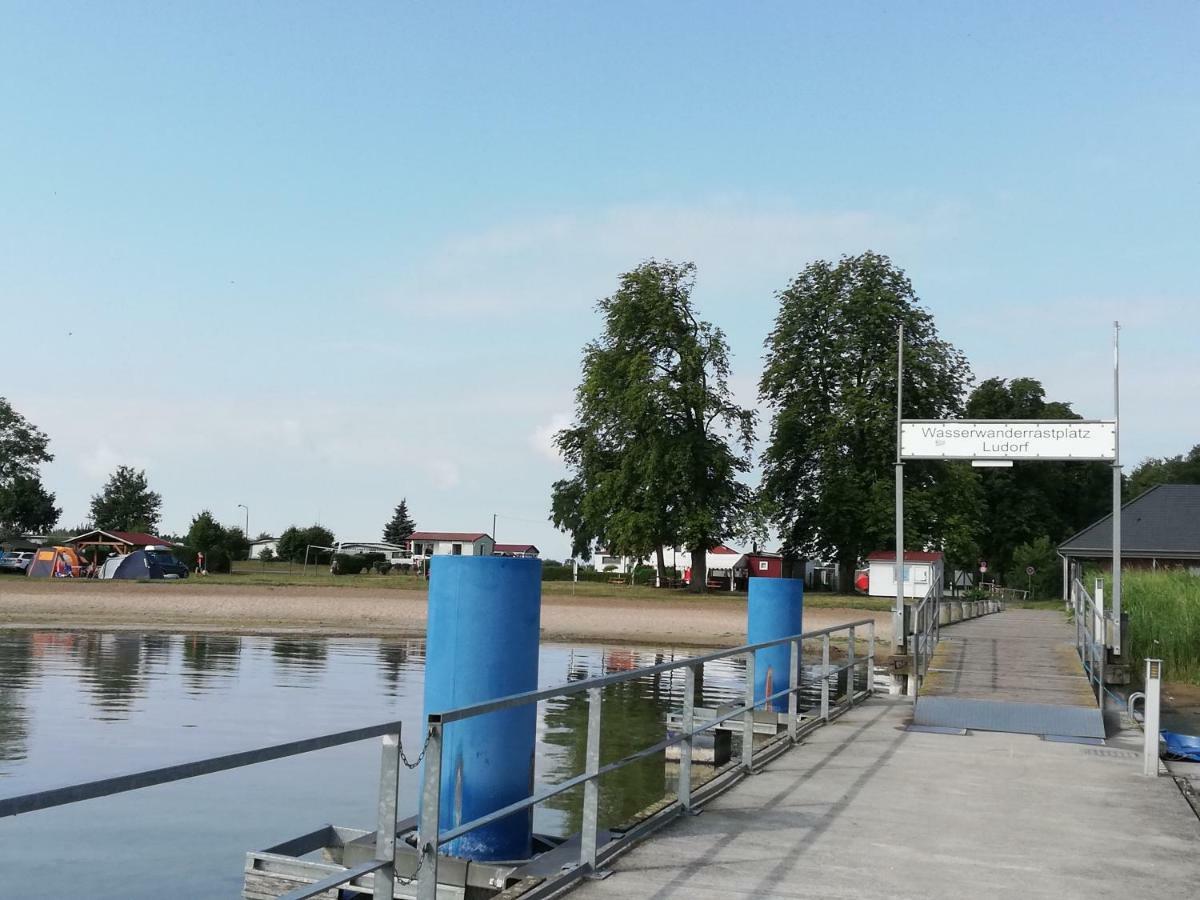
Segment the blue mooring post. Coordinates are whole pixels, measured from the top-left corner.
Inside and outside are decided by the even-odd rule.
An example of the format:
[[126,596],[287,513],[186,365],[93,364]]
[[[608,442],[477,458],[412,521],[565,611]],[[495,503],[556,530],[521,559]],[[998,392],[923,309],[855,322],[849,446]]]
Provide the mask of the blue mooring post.
[[[437,556],[432,559],[429,590],[424,702],[427,714],[537,689],[541,591],[541,561],[536,559],[477,556]],[[529,796],[533,782],[537,708],[533,703],[448,724],[444,730],[440,803],[440,828],[445,831]],[[532,810],[525,810],[448,843],[442,852],[479,861],[516,860],[531,856]]]
[[[752,644],[800,634],[802,630],[803,595],[804,584],[802,579],[757,577],[749,579],[747,641]],[[790,644],[786,643],[756,652],[754,661],[755,700],[759,701],[787,687],[789,678]],[[772,709],[777,712],[787,712],[787,696],[773,700]]]

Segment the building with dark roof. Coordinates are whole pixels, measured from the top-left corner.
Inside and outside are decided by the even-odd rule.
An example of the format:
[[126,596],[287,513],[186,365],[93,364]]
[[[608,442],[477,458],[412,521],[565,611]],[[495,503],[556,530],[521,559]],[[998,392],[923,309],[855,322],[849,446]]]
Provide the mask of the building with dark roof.
[[[1200,575],[1200,485],[1184,484],[1162,484],[1151,488],[1121,507],[1121,558],[1123,567],[1185,567]],[[1103,568],[1111,568],[1112,550],[1112,515],[1109,514],[1066,540],[1058,548],[1068,567],[1068,577],[1075,577],[1083,564],[1096,564]]]

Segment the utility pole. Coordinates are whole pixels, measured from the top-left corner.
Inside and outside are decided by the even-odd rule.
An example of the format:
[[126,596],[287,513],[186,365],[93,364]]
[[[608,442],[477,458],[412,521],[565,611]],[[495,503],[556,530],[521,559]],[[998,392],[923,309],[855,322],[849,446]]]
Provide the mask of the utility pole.
[[[248,543],[251,539],[249,531],[249,513],[248,506],[244,504],[238,504],[237,506],[245,510],[245,529],[244,533]],[[249,550],[248,552],[248,559],[249,557]]]

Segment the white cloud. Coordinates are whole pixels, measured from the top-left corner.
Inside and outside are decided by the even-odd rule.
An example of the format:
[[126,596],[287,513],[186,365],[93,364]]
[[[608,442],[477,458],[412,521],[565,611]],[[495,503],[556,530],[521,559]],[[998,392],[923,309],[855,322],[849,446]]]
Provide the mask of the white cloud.
[[571,416],[567,413],[555,413],[549,421],[539,426],[529,435],[528,442],[531,448],[543,457],[555,463],[560,463],[562,459],[554,440],[555,434],[571,424]]
[[690,205],[620,206],[587,213],[548,215],[505,224],[447,240],[431,254],[424,265],[399,277],[386,299],[412,314],[439,319],[466,315],[511,316],[529,313],[584,309],[610,291],[615,275],[650,257],[696,261],[703,288],[744,297],[749,284],[777,289],[807,261],[880,247],[899,254],[954,232],[962,214],[947,204],[906,219],[870,211],[805,211],[735,198]]

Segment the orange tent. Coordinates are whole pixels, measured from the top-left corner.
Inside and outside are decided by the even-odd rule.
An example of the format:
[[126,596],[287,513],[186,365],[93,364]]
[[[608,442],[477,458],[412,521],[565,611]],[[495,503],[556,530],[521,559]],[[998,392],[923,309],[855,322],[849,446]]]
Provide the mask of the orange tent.
[[57,577],[82,577],[84,573],[85,563],[73,548],[62,546],[40,547],[28,565],[26,574],[30,577],[50,578]]

